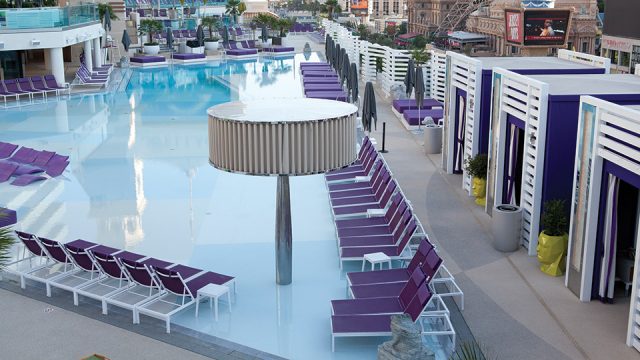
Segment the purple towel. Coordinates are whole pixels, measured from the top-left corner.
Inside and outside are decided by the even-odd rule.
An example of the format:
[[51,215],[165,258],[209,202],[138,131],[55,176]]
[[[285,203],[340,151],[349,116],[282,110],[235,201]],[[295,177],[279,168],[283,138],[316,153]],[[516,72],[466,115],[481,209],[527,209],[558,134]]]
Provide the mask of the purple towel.
[[38,166],[45,166],[52,158],[55,154],[55,152],[45,151],[40,151],[36,157],[32,164]]
[[43,176],[33,175],[21,175],[16,178],[13,182],[11,182],[12,185],[21,186],[25,186],[37,181],[46,180],[47,178]]
[[18,165],[13,163],[7,162],[0,162],[0,183],[6,181],[13,175],[15,171],[18,167]]
[[49,176],[54,177],[61,175],[69,164],[69,160],[64,162],[50,164],[47,169],[46,172]]
[[14,175],[18,176],[23,175],[33,174],[40,173],[44,172],[44,169],[34,166],[25,164],[21,165],[18,164],[18,168],[15,170]]

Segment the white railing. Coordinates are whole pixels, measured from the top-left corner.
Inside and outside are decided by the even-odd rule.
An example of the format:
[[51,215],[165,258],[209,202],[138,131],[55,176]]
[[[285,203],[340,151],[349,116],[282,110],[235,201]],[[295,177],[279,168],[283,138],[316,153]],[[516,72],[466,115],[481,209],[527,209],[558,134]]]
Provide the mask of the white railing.
[[582,64],[605,69],[605,73],[610,73],[611,61],[610,59],[599,56],[582,53],[565,49],[558,49],[558,58]]
[[444,52],[436,50],[430,50],[431,58],[428,65],[430,70],[430,87],[427,92],[430,97],[443,103],[445,102],[446,94],[446,71],[447,67],[446,62],[446,55]]

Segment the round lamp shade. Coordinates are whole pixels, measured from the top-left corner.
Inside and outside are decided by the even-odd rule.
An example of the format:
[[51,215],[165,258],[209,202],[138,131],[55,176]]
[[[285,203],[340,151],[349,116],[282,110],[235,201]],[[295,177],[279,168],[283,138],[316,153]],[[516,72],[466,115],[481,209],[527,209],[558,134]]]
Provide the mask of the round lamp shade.
[[303,98],[299,99],[242,101],[225,103],[209,108],[209,158],[212,165],[222,170],[253,175],[306,175],[322,173],[348,165],[356,159],[356,117],[357,107],[347,103],[330,100]]

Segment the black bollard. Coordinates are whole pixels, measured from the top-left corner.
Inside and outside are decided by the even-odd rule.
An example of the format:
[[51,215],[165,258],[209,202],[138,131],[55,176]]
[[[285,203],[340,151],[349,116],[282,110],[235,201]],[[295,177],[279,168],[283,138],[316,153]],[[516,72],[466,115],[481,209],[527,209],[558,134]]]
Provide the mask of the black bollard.
[[386,122],[383,122],[383,126],[382,141],[382,150],[379,152],[383,153],[387,153],[388,152],[385,148],[386,129]]

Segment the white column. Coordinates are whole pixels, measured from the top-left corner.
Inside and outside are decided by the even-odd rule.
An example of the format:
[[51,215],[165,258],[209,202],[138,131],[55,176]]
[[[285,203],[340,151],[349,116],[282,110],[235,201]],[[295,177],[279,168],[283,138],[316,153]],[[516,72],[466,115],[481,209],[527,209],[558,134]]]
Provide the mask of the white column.
[[65,78],[64,63],[63,53],[62,48],[47,48],[48,53],[49,61],[51,68],[50,67],[51,72],[54,76],[58,85],[63,86],[66,82]]
[[84,63],[88,70],[91,71],[93,70],[92,52],[91,45],[91,40],[86,40],[88,41],[84,41],[83,46],[84,44]]
[[95,66],[96,67],[100,67],[103,65],[102,60],[102,51],[100,43],[100,37],[96,37],[98,38],[93,39],[93,58]]

